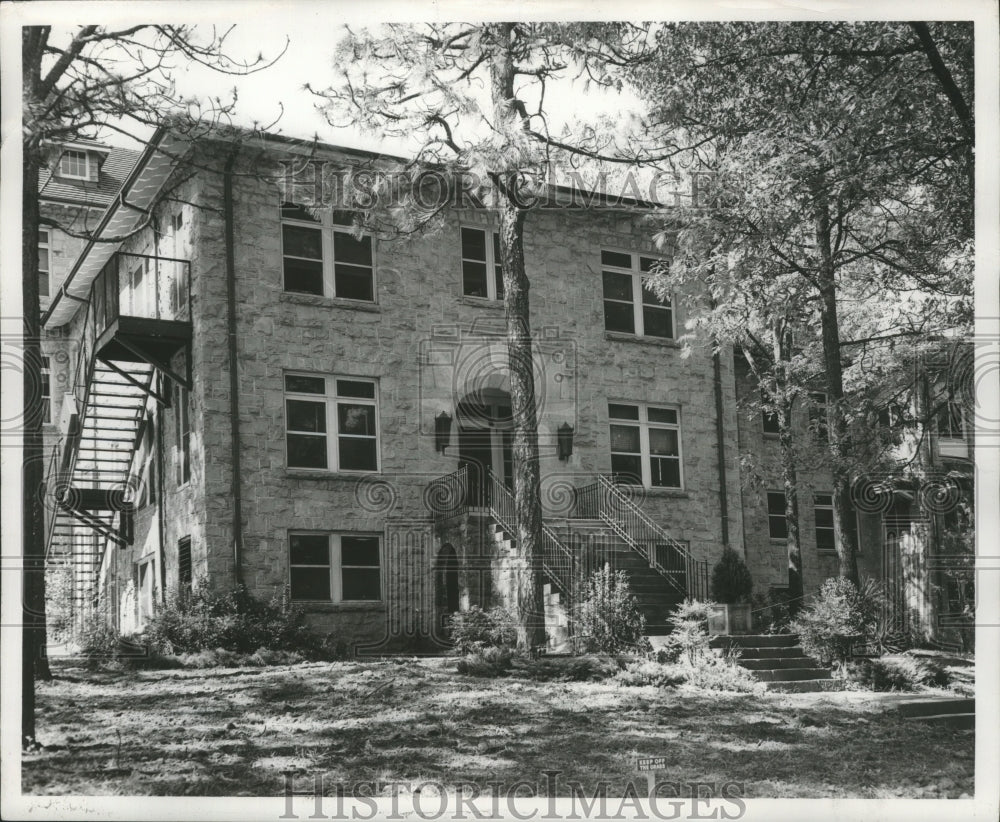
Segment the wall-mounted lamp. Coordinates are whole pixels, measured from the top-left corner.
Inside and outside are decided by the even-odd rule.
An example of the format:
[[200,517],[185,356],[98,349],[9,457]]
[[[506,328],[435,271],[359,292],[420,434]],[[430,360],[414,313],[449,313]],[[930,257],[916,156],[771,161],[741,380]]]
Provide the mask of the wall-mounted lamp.
[[564,422],[557,430],[557,453],[559,460],[567,461],[573,452],[573,438],[574,430],[572,426]]
[[443,453],[446,448],[450,443],[450,434],[451,430],[452,416],[443,410],[435,418],[435,445],[437,451]]

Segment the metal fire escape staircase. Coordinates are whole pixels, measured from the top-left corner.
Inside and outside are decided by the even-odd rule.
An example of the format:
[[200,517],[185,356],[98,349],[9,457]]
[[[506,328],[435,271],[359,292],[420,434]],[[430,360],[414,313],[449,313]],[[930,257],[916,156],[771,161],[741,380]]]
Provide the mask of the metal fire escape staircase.
[[47,539],[46,560],[50,565],[69,564],[74,575],[72,599],[78,604],[92,605],[108,547],[131,545],[134,533],[134,461],[147,419],[146,408],[150,399],[169,406],[169,392],[159,390],[169,380],[190,388],[190,354],[186,354],[184,373],[177,373],[168,365],[177,353],[188,350],[191,339],[189,272],[187,261],[118,253],[110,258],[92,284],[83,321],[72,392],[65,397],[60,440],[52,448],[45,485]]

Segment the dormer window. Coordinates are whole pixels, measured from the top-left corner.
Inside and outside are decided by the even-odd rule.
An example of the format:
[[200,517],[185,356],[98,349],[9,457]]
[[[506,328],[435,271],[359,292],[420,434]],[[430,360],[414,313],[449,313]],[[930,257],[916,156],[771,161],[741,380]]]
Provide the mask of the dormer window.
[[84,151],[71,149],[63,150],[59,163],[59,175],[63,177],[74,179],[87,180],[91,179],[89,171],[90,167],[88,153]]

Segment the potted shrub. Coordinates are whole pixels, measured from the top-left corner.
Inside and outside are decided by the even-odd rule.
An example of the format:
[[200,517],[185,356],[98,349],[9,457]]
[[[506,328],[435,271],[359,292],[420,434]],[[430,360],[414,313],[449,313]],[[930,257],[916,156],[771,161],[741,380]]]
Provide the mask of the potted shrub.
[[720,559],[713,569],[711,581],[711,595],[716,604],[709,618],[708,629],[711,634],[733,634],[748,633],[751,629],[751,613],[750,598],[753,588],[753,582],[750,572],[741,556],[730,547],[726,547]]

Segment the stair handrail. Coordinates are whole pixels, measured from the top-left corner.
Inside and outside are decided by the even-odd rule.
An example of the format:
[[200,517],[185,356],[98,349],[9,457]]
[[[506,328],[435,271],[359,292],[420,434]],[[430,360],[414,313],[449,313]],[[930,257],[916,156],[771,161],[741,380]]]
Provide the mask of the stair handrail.
[[469,486],[467,466],[463,465],[455,471],[432,480],[427,487],[424,498],[425,504],[434,518],[439,519],[449,518],[463,513],[467,510]]
[[[543,521],[541,525],[541,564],[543,569],[559,586],[572,602],[575,593],[573,589],[575,555]],[[516,539],[517,532],[515,503],[513,494],[491,468],[487,468],[487,478],[489,485],[489,506],[490,514],[512,539]]]
[[[600,492],[597,496],[597,516],[606,522],[647,560],[648,564],[675,587],[681,589],[676,580],[676,571],[666,568],[656,556],[655,544],[667,544],[683,560],[686,584],[683,591],[688,597],[704,599],[707,595],[707,561],[694,558],[686,547],[675,539],[643,512],[640,507],[619,488],[612,477],[598,474],[596,486]],[[652,538],[646,541],[641,533],[636,532],[644,528]],[[594,487],[589,486],[581,490],[585,492]]]

